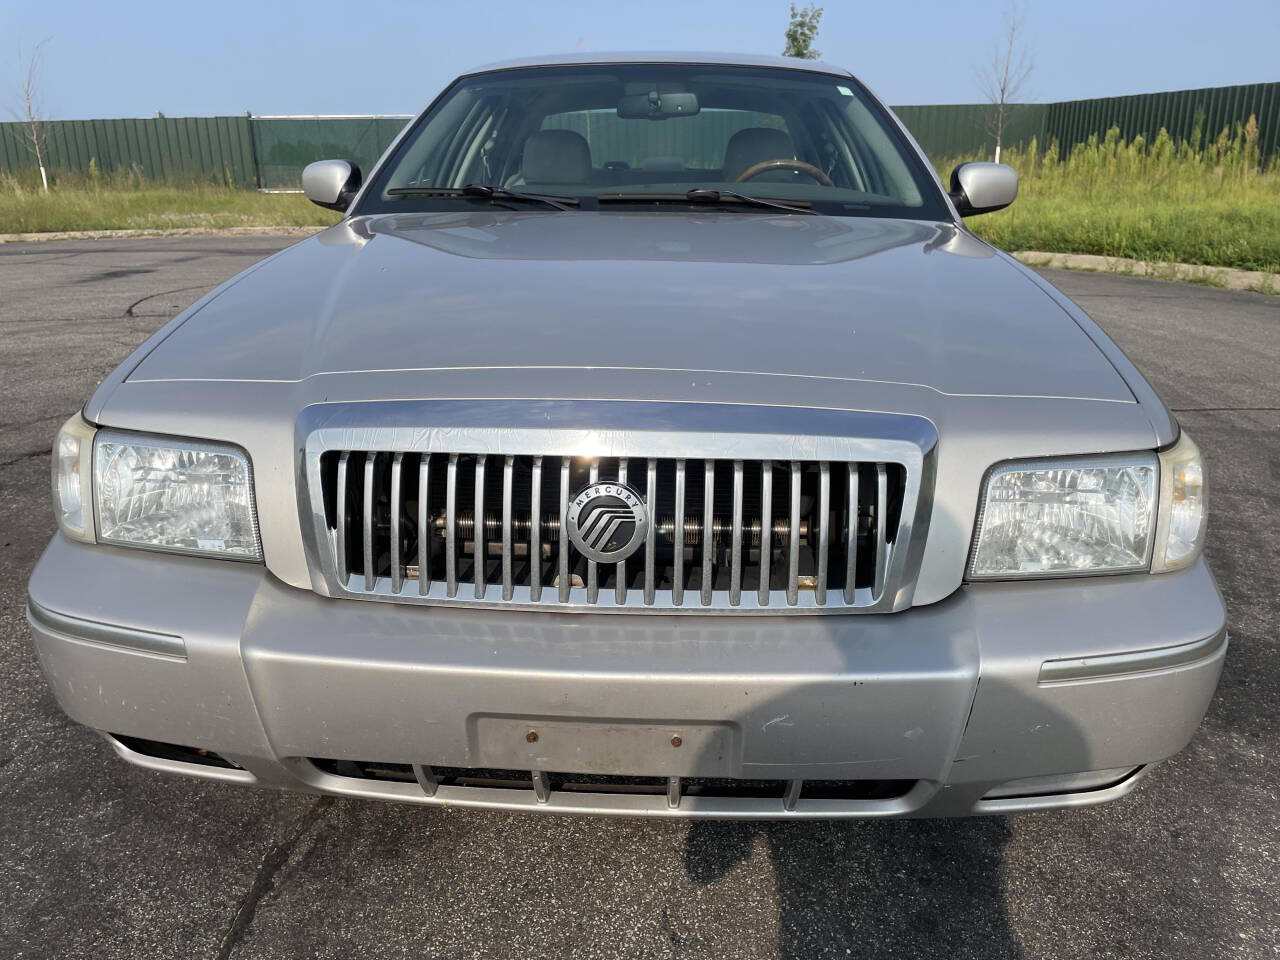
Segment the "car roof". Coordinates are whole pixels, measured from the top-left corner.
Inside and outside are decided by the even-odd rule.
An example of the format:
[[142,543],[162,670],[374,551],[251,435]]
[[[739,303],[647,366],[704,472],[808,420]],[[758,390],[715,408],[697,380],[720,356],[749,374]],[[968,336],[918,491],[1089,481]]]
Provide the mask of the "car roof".
[[701,64],[780,68],[848,77],[853,75],[846,69],[819,61],[777,56],[731,53],[652,51],[622,51],[618,52],[582,52],[522,58],[487,64],[465,72],[463,76],[520,68],[551,66],[605,64]]

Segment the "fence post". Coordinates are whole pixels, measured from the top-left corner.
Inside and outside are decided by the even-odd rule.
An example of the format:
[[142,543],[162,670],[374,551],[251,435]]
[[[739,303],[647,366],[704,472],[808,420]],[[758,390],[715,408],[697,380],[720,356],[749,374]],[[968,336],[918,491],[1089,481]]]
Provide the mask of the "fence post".
[[246,111],[245,116],[248,130],[251,158],[255,188],[260,191],[263,187],[262,175],[259,160],[256,127],[251,111]]

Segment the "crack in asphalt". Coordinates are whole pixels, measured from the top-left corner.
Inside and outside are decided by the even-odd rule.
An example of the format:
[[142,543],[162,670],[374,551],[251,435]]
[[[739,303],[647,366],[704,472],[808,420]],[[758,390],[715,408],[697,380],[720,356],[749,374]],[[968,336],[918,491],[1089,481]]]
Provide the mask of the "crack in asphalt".
[[112,322],[123,318],[117,315],[108,316],[74,317],[60,317],[33,319],[18,317],[12,319],[0,318],[0,323],[7,324],[25,324],[33,326],[55,323],[69,323]]
[[286,864],[299,843],[323,818],[334,803],[331,798],[320,798],[299,820],[295,828],[287,838],[271,846],[264,855],[249,887],[241,899],[230,926],[223,938],[216,956],[218,960],[229,960],[233,950],[242,942],[252,926],[258,906],[274,886],[276,877]]
[[142,297],[132,303],[125,311],[122,317],[136,317],[134,310],[141,304],[150,299],[157,297],[194,290],[201,290],[208,289],[208,285],[201,285],[191,286],[152,293]]
[[20,453],[13,457],[4,461],[0,461],[0,468],[9,467],[28,460],[49,455],[50,449],[41,449],[36,451],[28,451]]
[[59,419],[65,419],[58,415],[45,416],[23,421],[0,422],[0,430],[7,429],[17,429],[41,423],[55,421]]
[[81,317],[56,317],[34,320],[23,317],[15,317],[11,319],[0,317],[0,324],[16,326],[20,325],[39,326],[55,323],[99,323],[112,322],[122,319],[150,320],[154,319],[171,318],[177,314],[167,310],[154,313],[135,313],[138,306],[150,299],[174,293],[211,289],[210,285],[200,285],[168,291],[162,291],[146,295],[130,304],[123,314],[117,315]]
[[72,259],[94,251],[74,251],[70,252],[53,250],[47,251],[41,251],[25,249],[11,250],[2,249],[6,244],[0,244],[0,257],[20,256],[25,258],[30,257],[41,257],[40,265]]

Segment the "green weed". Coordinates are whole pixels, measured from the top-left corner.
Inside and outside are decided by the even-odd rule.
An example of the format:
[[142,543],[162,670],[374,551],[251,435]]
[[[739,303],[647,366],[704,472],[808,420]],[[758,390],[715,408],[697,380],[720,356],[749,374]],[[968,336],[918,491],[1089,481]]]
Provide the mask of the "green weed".
[[[1070,149],[1064,157],[1056,140],[1042,153],[1034,141],[1025,148],[1006,150],[1002,158],[1020,171],[1020,199],[1007,210],[970,220],[971,229],[1002,249],[1096,254],[1156,262],[1181,262],[1275,272],[1280,270],[1280,161],[1259,156],[1257,122],[1252,118],[1201,146],[1199,134],[1184,142],[1173,141],[1163,129],[1149,144],[1141,136],[1126,142],[1115,128]],[[954,162],[937,164],[948,176]]]
[[93,163],[85,176],[59,175],[46,195],[37,184],[8,174],[0,174],[0,233],[125,229],[222,228],[249,226],[324,226],[337,221],[338,215],[313,205],[299,194],[268,194],[212,183],[162,184],[147,180],[137,168],[104,173]]

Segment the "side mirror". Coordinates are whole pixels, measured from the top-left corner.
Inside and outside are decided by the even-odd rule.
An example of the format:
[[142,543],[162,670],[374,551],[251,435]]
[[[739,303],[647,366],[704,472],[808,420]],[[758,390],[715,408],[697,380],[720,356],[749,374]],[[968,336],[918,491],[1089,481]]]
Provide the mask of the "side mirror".
[[314,162],[306,166],[302,173],[302,187],[307,198],[319,206],[344,212],[359,189],[362,182],[362,173],[358,166],[346,160],[335,159]]
[[1016,199],[1018,191],[1018,174],[1011,166],[999,163],[981,162],[962,163],[953,170],[950,180],[950,196],[961,216],[969,216],[996,211],[1007,207]]

